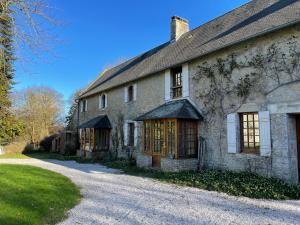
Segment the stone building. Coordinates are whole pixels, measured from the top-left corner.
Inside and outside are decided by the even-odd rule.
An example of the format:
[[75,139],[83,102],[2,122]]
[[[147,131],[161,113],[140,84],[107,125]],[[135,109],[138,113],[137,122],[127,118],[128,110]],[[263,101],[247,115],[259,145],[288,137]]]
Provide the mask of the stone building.
[[138,167],[158,167],[166,171],[194,170],[202,167],[254,172],[266,176],[277,177],[293,183],[299,182],[300,170],[300,25],[300,2],[295,0],[255,0],[190,31],[188,21],[176,16],[172,17],[170,40],[165,43],[104,72],[82,92],[79,98],[79,127],[81,147],[80,154],[89,157],[131,157],[136,159]]

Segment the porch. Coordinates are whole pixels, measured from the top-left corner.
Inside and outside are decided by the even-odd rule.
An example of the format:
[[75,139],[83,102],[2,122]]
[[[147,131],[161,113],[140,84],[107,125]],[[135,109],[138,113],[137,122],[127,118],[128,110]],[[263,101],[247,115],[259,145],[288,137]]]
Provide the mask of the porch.
[[92,119],[82,124],[78,127],[79,131],[80,149],[77,155],[87,158],[103,158],[107,156],[109,150],[110,144],[110,140],[111,124],[107,116],[103,115]]

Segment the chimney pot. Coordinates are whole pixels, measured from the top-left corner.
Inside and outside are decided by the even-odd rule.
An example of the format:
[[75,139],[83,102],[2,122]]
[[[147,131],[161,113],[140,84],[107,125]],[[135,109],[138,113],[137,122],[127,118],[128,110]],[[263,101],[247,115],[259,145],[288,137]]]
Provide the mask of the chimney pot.
[[178,16],[173,16],[171,19],[171,41],[177,41],[180,37],[181,36],[185,33],[189,31],[189,24],[188,20],[185,19]]

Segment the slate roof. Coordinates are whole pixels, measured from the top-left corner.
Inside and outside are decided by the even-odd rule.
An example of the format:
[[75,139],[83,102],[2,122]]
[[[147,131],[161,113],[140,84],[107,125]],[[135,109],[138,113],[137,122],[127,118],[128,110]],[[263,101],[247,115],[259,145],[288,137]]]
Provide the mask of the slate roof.
[[183,100],[177,100],[169,102],[166,103],[136,118],[137,121],[149,120],[160,119],[174,118],[181,119],[202,120],[204,120],[202,116],[196,108],[186,99],[181,99]]
[[107,116],[106,115],[102,115],[88,121],[84,123],[77,127],[80,129],[85,128],[89,128],[106,129],[111,129],[112,127],[110,122]]
[[300,0],[254,0],[248,3],[186,33],[180,37],[177,41],[167,42],[155,48],[129,60],[113,68],[106,71],[100,76],[82,92],[80,98],[94,94],[123,84],[164,70],[181,64],[208,54],[221,49],[257,36],[300,22]]

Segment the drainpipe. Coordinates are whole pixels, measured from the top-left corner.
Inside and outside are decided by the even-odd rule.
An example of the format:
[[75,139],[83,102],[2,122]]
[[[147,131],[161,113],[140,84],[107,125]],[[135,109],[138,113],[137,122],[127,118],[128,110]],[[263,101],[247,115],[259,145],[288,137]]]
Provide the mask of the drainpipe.
[[203,165],[202,164],[203,160],[204,152],[206,148],[206,143],[204,138],[200,136],[199,135],[198,142],[198,163],[197,167],[198,171],[202,169]]

